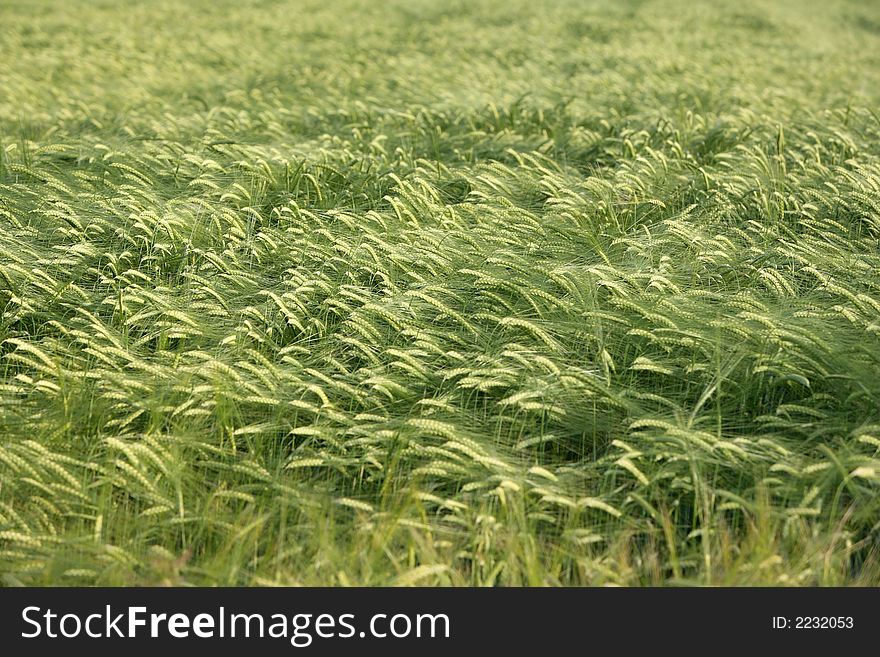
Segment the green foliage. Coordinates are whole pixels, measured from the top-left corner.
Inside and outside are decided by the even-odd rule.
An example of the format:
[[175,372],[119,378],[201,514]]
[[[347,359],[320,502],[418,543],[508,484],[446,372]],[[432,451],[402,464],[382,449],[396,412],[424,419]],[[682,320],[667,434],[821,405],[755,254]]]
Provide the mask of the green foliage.
[[392,2],[35,2],[4,5],[0,26],[0,329],[0,570],[5,584],[337,584],[341,585],[880,584],[880,66],[880,10],[858,2],[587,2]]

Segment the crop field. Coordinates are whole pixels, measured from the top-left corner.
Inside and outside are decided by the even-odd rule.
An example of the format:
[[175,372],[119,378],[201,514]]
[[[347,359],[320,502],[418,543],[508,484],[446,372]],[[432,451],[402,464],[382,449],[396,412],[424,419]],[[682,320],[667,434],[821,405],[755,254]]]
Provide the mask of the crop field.
[[863,1],[357,0],[139,2],[0,0],[0,582],[5,585],[880,585],[880,3]]

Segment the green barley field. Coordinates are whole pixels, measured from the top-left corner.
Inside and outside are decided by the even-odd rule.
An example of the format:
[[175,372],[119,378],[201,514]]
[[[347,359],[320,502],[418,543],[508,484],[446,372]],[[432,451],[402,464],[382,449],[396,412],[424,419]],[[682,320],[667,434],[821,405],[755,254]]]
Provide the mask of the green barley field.
[[0,0],[0,580],[14,585],[880,585],[880,3],[864,1],[352,0],[139,2]]

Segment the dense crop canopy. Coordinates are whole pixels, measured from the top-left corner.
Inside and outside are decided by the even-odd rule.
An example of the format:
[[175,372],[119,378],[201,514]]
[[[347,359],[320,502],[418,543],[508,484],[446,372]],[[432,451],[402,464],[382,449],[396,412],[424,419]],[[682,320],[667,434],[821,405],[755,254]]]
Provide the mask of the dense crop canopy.
[[5,583],[374,584],[880,584],[880,8],[862,2],[598,2],[534,1],[70,3],[7,3],[0,12],[0,367],[0,567]]

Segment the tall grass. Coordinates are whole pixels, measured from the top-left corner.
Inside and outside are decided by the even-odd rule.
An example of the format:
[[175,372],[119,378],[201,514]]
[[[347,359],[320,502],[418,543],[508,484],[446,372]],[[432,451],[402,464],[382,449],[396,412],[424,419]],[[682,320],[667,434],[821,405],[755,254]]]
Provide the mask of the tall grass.
[[880,584],[880,116],[880,10],[861,3],[655,2],[337,2],[29,3],[0,7],[0,272],[0,568],[4,584],[398,584],[443,585]]

